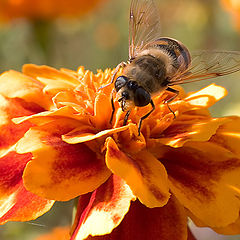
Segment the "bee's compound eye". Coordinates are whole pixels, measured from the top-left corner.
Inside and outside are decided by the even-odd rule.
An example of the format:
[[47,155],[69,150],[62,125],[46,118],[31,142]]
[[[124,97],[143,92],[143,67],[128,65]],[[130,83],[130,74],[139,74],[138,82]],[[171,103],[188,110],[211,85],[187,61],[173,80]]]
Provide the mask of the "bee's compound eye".
[[130,99],[129,98],[129,93],[127,91],[123,91],[122,93],[122,97],[126,100]]
[[128,83],[128,78],[124,76],[120,76],[116,79],[115,84],[115,88],[117,92],[125,85],[126,85],[127,81]]
[[145,106],[149,104],[151,100],[151,97],[149,93],[141,87],[138,87],[135,92],[134,97],[134,102],[136,106]]
[[127,85],[128,89],[135,91],[137,91],[135,90],[139,87],[138,86],[137,82],[133,81],[128,81]]

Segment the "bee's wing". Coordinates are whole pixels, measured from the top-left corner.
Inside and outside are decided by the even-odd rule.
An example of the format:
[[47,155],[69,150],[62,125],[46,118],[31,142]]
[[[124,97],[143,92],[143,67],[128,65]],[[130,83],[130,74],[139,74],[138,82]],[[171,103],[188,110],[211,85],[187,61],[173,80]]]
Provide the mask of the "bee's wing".
[[139,52],[143,49],[146,44],[160,37],[160,26],[159,13],[155,5],[154,0],[132,0],[130,9],[129,30],[129,59],[136,57]]
[[230,74],[235,72],[240,71],[240,52],[234,51],[200,51],[192,53],[192,61],[189,67],[183,71],[181,69],[181,65],[178,71],[170,80],[169,86],[177,84],[180,84],[192,82],[213,78]]

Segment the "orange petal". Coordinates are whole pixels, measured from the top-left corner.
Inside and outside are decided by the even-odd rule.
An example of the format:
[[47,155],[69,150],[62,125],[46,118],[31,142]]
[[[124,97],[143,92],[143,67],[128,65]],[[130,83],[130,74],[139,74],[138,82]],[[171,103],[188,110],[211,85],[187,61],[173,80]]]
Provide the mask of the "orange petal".
[[[109,177],[111,173],[107,168],[104,161],[104,156],[93,151],[86,144],[79,144],[71,145],[61,140],[61,135],[67,133],[77,126],[78,122],[70,119],[59,119],[41,126],[31,128],[18,143],[17,148],[17,152],[22,153],[31,152],[34,157],[27,165],[23,174],[24,184],[28,190],[36,194],[45,198],[63,201],[71,199],[77,196],[94,190],[105,181]],[[95,150],[100,152],[100,149],[97,149],[98,145]]]
[[79,125],[83,123],[89,123],[89,119],[91,119],[91,116],[81,115],[77,114],[79,113],[71,107],[67,106],[66,106],[59,109],[51,110],[53,111],[48,111],[40,112],[40,113],[28,116],[13,118],[12,121],[17,124],[27,121],[29,121],[37,125],[43,125],[43,124],[54,120],[55,119],[60,117],[65,118],[72,118],[72,122],[74,119],[78,120],[78,123]]
[[192,142],[187,144],[180,148],[172,148],[161,145],[156,145],[151,151],[164,165],[166,167],[170,182],[170,189],[184,206],[188,209],[207,226],[214,227],[222,227],[235,222],[238,217],[240,206],[240,159],[226,149],[211,142]]
[[117,128],[104,130],[97,133],[95,133],[96,129],[94,127],[90,126],[82,126],[77,128],[66,134],[62,136],[63,141],[68,142],[66,143],[73,144],[80,143],[93,140],[104,136],[109,135],[123,131],[127,129],[128,129],[129,125]]
[[115,175],[109,178],[107,182],[106,182],[93,192],[89,202],[85,209],[83,209],[84,204],[88,198],[87,196],[80,197],[78,208],[77,217],[75,220],[77,224],[71,239],[84,239],[90,235],[94,236],[99,235],[104,235],[112,232],[112,230],[118,226],[122,220],[129,209],[131,200],[135,200],[135,197],[129,187],[122,179]]
[[31,160],[32,156],[31,153],[19,154],[13,151],[0,158],[0,168],[2,171],[0,177],[0,224],[10,221],[27,221],[35,219],[43,214],[49,210],[53,206],[54,201],[47,200],[27,191],[24,187],[22,181],[22,174],[27,162]]
[[211,142],[213,142],[227,149],[238,156],[240,159],[240,117],[228,117],[228,119],[229,121],[222,125],[221,126],[217,131],[215,135],[211,138]]
[[18,98],[16,99],[10,99],[5,97],[0,94],[0,155],[4,154],[5,150],[6,151],[19,140],[32,125],[31,123],[27,122],[18,125],[14,124],[11,120],[13,117],[17,117],[19,116],[35,114],[35,113],[43,110],[41,107],[33,103],[28,103]]
[[[178,202],[175,198],[171,197],[167,204],[163,207],[152,208],[148,208],[143,205],[138,201],[132,202],[130,209],[119,226],[114,229],[112,233],[104,236],[91,237],[86,238],[89,240],[110,240],[120,240],[133,239],[142,240],[151,239],[171,240],[175,239],[180,240],[187,240],[188,235],[187,228],[187,219],[183,208]],[[74,238],[71,240],[80,240],[81,238]]]
[[94,117],[96,128],[101,129],[107,128],[108,127],[111,116],[112,111],[112,107],[110,101],[110,97],[105,95],[103,92],[99,92],[95,99],[94,109],[94,113],[95,119]]
[[60,71],[56,69],[45,65],[39,66],[32,64],[25,64],[22,69],[23,73],[35,79],[36,79],[40,77],[44,79],[50,79],[55,80],[55,82],[59,81],[61,82],[65,82],[70,84],[77,85],[80,83],[77,78],[72,75],[73,74],[69,74],[66,72]]
[[56,69],[46,66],[39,66],[32,64],[28,64],[23,66],[23,73],[41,82],[44,86],[44,92],[52,97],[62,90],[67,90],[71,89],[72,90],[77,86],[80,84],[80,83],[77,78],[72,75],[65,72],[62,72]]
[[128,156],[121,151],[119,149],[113,139],[109,137],[106,142],[106,146],[107,150],[106,155],[106,163],[109,169],[115,174],[123,178],[130,187],[133,192],[139,199],[143,204],[149,207],[153,207],[162,206],[166,204],[170,196],[166,170],[164,167],[155,157],[145,150],[143,150],[134,155]]
[[214,231],[220,234],[229,235],[239,235],[240,233],[240,217],[238,217],[238,218],[234,223],[230,224],[225,227],[221,228],[213,228]]
[[[140,151],[146,147],[146,142],[144,137],[142,134],[138,135],[138,126],[134,124],[128,124],[128,128],[129,127],[126,131],[123,131],[116,136],[115,135],[116,142],[119,142],[120,148],[124,149],[124,151],[130,154],[131,153],[136,153]],[[126,140],[127,138],[127,142]]]
[[33,102],[46,109],[49,109],[51,105],[51,101],[43,94],[43,84],[36,80],[21,73],[12,70],[2,74],[0,77],[0,94],[4,95],[5,97],[14,98],[20,98],[26,101],[27,102]]
[[219,127],[220,126],[229,121],[231,121],[227,118],[217,118],[211,119],[207,118],[203,119],[193,119],[187,122],[185,118],[181,122],[181,118],[177,120],[162,133],[161,132],[161,137],[157,139],[157,142],[174,147],[182,147],[186,142],[193,141],[208,141],[216,132]]
[[70,238],[70,233],[69,235],[70,229],[71,228],[67,226],[65,227],[57,227],[53,229],[50,233],[44,234],[36,238],[33,239],[35,240],[69,240]]
[[[240,217],[238,217],[238,218],[235,222],[228,225],[224,227],[211,227],[213,228],[211,229],[220,234],[229,235],[236,235],[240,234]],[[192,213],[188,211],[188,214],[192,221],[199,227],[208,227],[207,225],[195,216]]]

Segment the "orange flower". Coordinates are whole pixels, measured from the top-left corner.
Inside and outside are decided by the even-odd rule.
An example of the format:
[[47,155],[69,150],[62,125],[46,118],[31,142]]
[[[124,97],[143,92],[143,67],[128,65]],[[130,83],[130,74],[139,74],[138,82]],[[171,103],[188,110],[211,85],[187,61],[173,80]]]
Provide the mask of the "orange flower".
[[90,0],[86,1],[82,0],[67,0],[69,1],[61,0],[5,0],[0,2],[0,8],[1,10],[0,17],[4,19],[24,18],[37,19],[37,20],[42,19],[53,19],[59,17],[70,17],[81,16],[95,8],[96,6],[106,0]]
[[237,30],[240,30],[240,2],[237,0],[221,0],[223,8],[227,10],[232,16],[233,21],[235,26]]
[[36,238],[35,240],[68,240],[70,237],[69,233],[70,229],[69,227],[57,227],[53,229],[52,232],[45,234],[42,235]]
[[166,93],[152,98],[157,109],[143,121],[140,137],[138,134],[138,121],[151,107],[134,108],[129,117],[128,124],[123,127],[124,114],[116,100],[115,104],[116,112],[111,125],[109,122],[112,110],[110,98],[111,87],[99,88],[110,81],[112,73],[109,69],[94,74],[81,67],[75,72],[67,69],[56,70],[46,66],[25,65],[22,73],[11,71],[3,73],[0,77],[1,130],[0,145],[1,158],[0,165],[2,172],[0,176],[0,197],[1,201],[0,222],[15,221],[26,221],[34,219],[48,211],[55,201],[65,201],[81,195],[79,202],[71,239],[95,238],[90,236],[104,235],[96,239],[175,239],[179,240],[188,238],[187,219],[188,215],[198,225],[211,227],[216,231],[226,234],[239,234],[240,184],[240,117],[212,118],[207,109],[227,94],[223,87],[213,84],[197,92],[187,94],[179,88],[180,96],[169,105],[175,113],[176,120],[163,101],[170,96]]

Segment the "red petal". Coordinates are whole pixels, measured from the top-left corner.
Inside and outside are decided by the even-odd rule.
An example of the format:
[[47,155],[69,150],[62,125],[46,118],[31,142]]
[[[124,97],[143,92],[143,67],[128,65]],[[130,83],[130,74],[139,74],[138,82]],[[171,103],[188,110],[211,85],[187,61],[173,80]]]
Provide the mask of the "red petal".
[[32,103],[28,103],[23,100],[19,99],[11,99],[4,97],[0,94],[0,153],[3,153],[8,150],[8,148],[15,144],[25,133],[32,125],[31,123],[27,122],[17,125],[15,124],[10,120],[14,117],[18,117],[33,114],[43,110],[43,109],[36,104]]
[[172,148],[161,145],[155,146],[155,149],[151,149],[152,153],[163,163],[166,168],[170,181],[170,188],[173,193],[184,206],[188,209],[207,226],[214,227],[223,227],[232,223],[239,217],[240,203],[239,199],[240,193],[240,159],[226,149],[211,142],[200,143],[202,142],[192,142],[184,145],[184,147],[178,148]]
[[[91,236],[86,239],[91,240],[110,240],[126,240],[130,239],[145,240],[149,239],[153,240],[157,239],[166,240],[187,240],[187,219],[183,208],[173,196],[164,207],[148,208],[143,205],[138,201],[132,202],[130,209],[119,226],[114,229],[112,233],[104,236],[92,237]],[[75,240],[80,240],[83,238],[75,238]],[[95,223],[97,226],[98,222]]]
[[[87,206],[85,205],[89,199],[89,196],[80,197],[78,208],[77,219],[76,217],[77,226],[71,239],[84,239],[88,236],[102,235],[110,233],[114,228],[118,226],[129,209],[131,200],[135,200],[135,197],[127,184],[120,178],[115,175],[114,174],[111,178],[96,190],[93,193]],[[82,206],[86,206],[85,210]]]
[[119,176],[127,182],[133,192],[143,204],[149,207],[158,207],[162,206],[166,204],[170,196],[169,189],[169,185],[166,171],[163,165],[149,152],[145,150],[140,151],[136,154],[128,155],[123,152],[119,149],[117,145],[111,137],[109,137],[106,142],[107,151],[106,154],[106,163],[109,169],[115,174]]
[[62,140],[61,135],[70,131],[76,127],[80,122],[66,118],[61,118],[41,126],[31,128],[18,143],[17,148],[17,152],[22,153],[31,152],[34,157],[26,166],[23,177],[26,188],[30,191],[45,198],[63,201],[71,199],[77,196],[94,190],[100,185],[107,180],[111,173],[107,168],[104,159],[104,155],[100,153],[101,150],[99,145],[91,146],[96,142],[92,142],[88,145],[84,143],[80,144],[68,144]]
[[27,221],[35,219],[43,214],[49,210],[53,206],[54,201],[50,201],[42,198],[27,191],[24,187],[22,181],[22,174],[26,164],[32,157],[32,153],[20,154],[12,151],[0,159],[0,167],[1,171],[0,180],[0,225],[8,221]]

